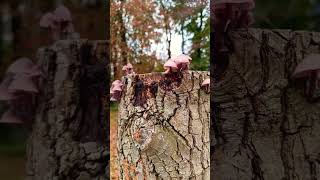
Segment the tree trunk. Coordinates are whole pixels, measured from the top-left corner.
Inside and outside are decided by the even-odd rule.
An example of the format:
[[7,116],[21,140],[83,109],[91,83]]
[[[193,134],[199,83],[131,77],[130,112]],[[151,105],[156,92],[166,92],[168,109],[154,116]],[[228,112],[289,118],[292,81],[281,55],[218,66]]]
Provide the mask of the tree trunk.
[[303,84],[290,78],[299,62],[310,53],[320,53],[320,33],[316,33],[299,31],[250,29],[249,31],[230,32],[230,38],[233,44],[233,51],[228,57],[230,63],[223,79],[212,86],[212,128],[211,155],[212,161],[211,170],[211,178],[219,180],[246,180],[250,179],[259,180],[293,180],[320,179],[320,144],[320,130],[320,102],[308,102],[303,95]]
[[119,155],[118,159],[120,174],[120,179],[128,179],[132,178],[141,179],[209,179],[209,122],[209,94],[204,90],[200,88],[201,82],[210,76],[208,72],[198,72],[191,71],[181,74],[169,75],[165,75],[158,73],[140,75],[124,78],[125,85],[119,108],[118,137],[118,149]]
[[106,114],[107,110],[103,107],[103,93],[106,92],[107,62],[108,58],[107,45],[106,41],[96,41],[92,42],[84,40],[76,41],[59,41],[52,46],[40,49],[38,53],[38,63],[45,72],[45,79],[42,84],[42,92],[39,94],[37,111],[31,134],[28,140],[27,147],[27,160],[26,171],[28,180],[90,180],[95,179],[103,180],[108,179],[108,164],[109,154],[107,146],[107,131],[109,123]]

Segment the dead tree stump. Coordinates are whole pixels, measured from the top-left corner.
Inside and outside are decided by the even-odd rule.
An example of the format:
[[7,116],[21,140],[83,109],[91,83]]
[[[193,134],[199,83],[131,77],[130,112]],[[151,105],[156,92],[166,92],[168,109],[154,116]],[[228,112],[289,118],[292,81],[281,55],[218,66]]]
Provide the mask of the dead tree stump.
[[208,72],[197,72],[191,71],[178,75],[165,75],[158,73],[139,75],[124,78],[124,90],[119,107],[118,134],[118,149],[119,155],[118,159],[120,174],[120,179],[146,179],[150,180],[155,179],[209,179],[210,168],[209,163],[210,158],[209,153],[210,144],[209,135],[209,119],[210,115],[209,94],[200,88],[202,81],[210,76]]
[[293,180],[320,179],[320,130],[320,102],[309,103],[303,95],[303,88],[299,83],[291,79],[291,75],[299,62],[310,53],[320,53],[320,33],[299,31],[281,30],[250,29],[249,31],[230,32],[230,38],[233,44],[234,50],[229,56],[229,63],[224,79],[212,87],[212,126],[214,127],[211,145],[212,169],[211,178],[218,180],[271,180],[275,179],[282,180]]
[[27,145],[27,159],[26,170],[27,180],[104,180],[109,178],[108,161],[109,157],[107,132],[108,120],[106,114],[107,110],[103,107],[103,93],[107,91],[107,80],[108,76],[106,63],[108,59],[107,47],[107,43],[102,41],[73,40],[75,41],[59,41],[51,46],[40,49],[38,53],[38,63],[45,72],[45,78],[42,83],[42,87],[41,92],[38,98],[38,105],[35,119]]

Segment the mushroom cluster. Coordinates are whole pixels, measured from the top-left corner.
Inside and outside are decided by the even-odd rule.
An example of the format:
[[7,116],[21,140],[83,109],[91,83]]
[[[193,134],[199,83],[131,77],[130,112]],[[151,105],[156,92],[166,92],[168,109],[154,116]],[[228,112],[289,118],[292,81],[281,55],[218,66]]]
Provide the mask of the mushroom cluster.
[[126,64],[128,65],[123,66],[122,70],[124,71],[126,75],[133,75],[136,73],[133,71],[133,67],[131,63]]
[[65,39],[74,39],[79,38],[79,34],[74,32],[74,28],[72,18],[69,9],[62,5],[58,7],[52,12],[49,12],[43,15],[41,18],[39,23],[40,27],[50,34],[53,41]]
[[299,79],[305,81],[304,88],[304,95],[305,95],[307,99],[312,101],[314,98],[314,94],[315,90],[320,89],[320,54],[310,54],[298,64],[292,76],[293,79]]
[[26,58],[19,58],[13,63],[9,66],[6,72],[5,77],[0,85],[0,101],[6,101],[10,107],[8,111],[4,113],[0,122],[3,123],[31,123],[33,118],[36,102],[36,96],[39,92],[39,78],[43,76],[43,74],[38,66],[33,63],[30,59]]
[[180,72],[185,71],[189,69],[190,62],[192,59],[192,58],[186,55],[182,54],[178,56],[176,56],[170,59],[164,64],[164,69],[167,70],[163,73],[168,74],[176,72]]
[[123,85],[121,81],[119,80],[115,80],[112,84],[110,90],[110,94],[111,96],[110,101],[119,101],[121,98],[122,89]]
[[[120,80],[115,80],[112,84],[110,90],[110,101],[118,101],[122,98],[121,97],[122,92],[123,84]],[[135,71],[134,73],[133,67],[131,63],[126,64],[128,65],[123,66],[122,70],[123,70],[126,76],[131,75],[135,75]]]

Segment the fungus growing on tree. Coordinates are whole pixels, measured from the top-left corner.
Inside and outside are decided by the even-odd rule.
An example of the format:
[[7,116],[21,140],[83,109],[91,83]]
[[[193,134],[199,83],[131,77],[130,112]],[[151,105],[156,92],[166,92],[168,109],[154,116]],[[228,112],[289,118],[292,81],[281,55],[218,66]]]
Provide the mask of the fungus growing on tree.
[[178,68],[177,64],[172,60],[168,60],[164,65],[164,67],[166,71],[163,73],[167,74],[175,72],[177,72]]
[[133,71],[133,67],[132,64],[128,63],[127,65],[123,66],[122,70],[124,71],[126,75],[133,75],[136,73]]
[[314,99],[313,95],[314,95],[315,90],[320,89],[319,84],[318,86],[320,79],[319,77],[320,73],[320,54],[310,54],[304,59],[299,63],[294,72],[292,75],[292,78],[297,79],[305,80],[304,93],[308,100],[312,100]]
[[177,66],[178,70],[180,71],[184,71],[189,69],[190,62],[192,59],[191,57],[187,55],[182,54],[178,56],[172,58],[171,60],[174,61]]
[[31,77],[28,76],[23,74],[17,74],[19,75],[15,75],[11,83],[8,88],[9,92],[13,92],[18,93],[20,91],[30,93],[37,93],[39,92],[37,87],[35,83],[32,81]]
[[8,112],[3,115],[3,123],[17,122],[32,123],[32,121],[36,107],[36,94],[39,93],[38,79],[43,75],[39,67],[35,65],[30,59],[22,57],[18,59],[9,66],[6,72],[5,77],[0,85],[0,100],[6,101],[10,108]]
[[113,101],[119,101],[121,99],[122,87],[123,85],[121,81],[119,80],[115,80],[112,84],[110,90],[110,96],[111,94],[110,100]]
[[210,92],[210,79],[208,78],[209,79],[205,79],[202,84],[201,86],[206,92]]
[[75,39],[80,38],[78,33],[74,33],[74,26],[72,22],[72,17],[70,12],[69,9],[62,5],[58,6],[53,13],[49,12],[43,15],[41,19],[40,20],[40,27],[48,31],[51,35],[52,40],[57,41],[55,40],[68,39]]
[[56,18],[55,17],[55,21],[57,25],[58,31],[59,29],[60,36],[62,39],[66,39],[69,33],[73,33],[74,31],[71,14],[69,10],[69,9],[62,5],[57,8],[56,9],[53,13]]
[[23,58],[19,58],[9,66],[6,72],[8,75],[8,73],[15,74],[23,74],[30,73],[34,65],[34,64],[29,58],[21,57]]
[[54,25],[55,19],[56,18],[51,12],[47,12],[49,13],[44,14],[41,18],[39,23],[40,27],[46,29],[50,31],[54,29],[55,27],[55,23]]

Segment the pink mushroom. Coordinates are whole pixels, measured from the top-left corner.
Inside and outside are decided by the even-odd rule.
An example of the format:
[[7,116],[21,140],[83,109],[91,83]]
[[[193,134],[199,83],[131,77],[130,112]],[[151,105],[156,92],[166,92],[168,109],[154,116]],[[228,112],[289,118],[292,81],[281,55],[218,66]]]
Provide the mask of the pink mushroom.
[[202,84],[201,87],[205,89],[206,92],[209,92],[210,86],[210,79],[208,78],[209,79],[205,79]]
[[18,59],[8,67],[7,72],[8,73],[17,74],[26,73],[24,74],[31,72],[29,71],[33,68],[34,64],[30,59],[23,57]]
[[110,91],[111,98],[109,99],[112,101],[119,101],[121,97],[122,87],[123,85],[121,81],[119,80],[115,80],[112,84]]
[[58,25],[59,30],[61,35],[67,35],[74,32],[74,28],[73,27],[71,14],[69,10],[69,9],[62,5],[57,8],[56,9],[53,13],[54,14],[56,18],[56,22]]
[[320,54],[311,54],[309,55],[299,63],[294,72],[292,75],[292,77],[296,79],[299,78],[304,78],[309,77],[312,72],[319,72],[320,70]]
[[182,54],[178,56],[172,58],[171,60],[175,62],[177,66],[180,71],[184,71],[189,69],[190,62],[192,59],[191,57],[187,55]]
[[20,91],[33,93],[37,93],[39,92],[36,85],[32,80],[31,77],[26,76],[28,75],[19,74],[21,75],[16,75],[11,83],[8,88],[9,92],[18,92]]
[[122,70],[125,71],[126,75],[134,75],[135,73],[133,70],[133,68],[132,64],[128,63],[127,65],[123,66]]
[[176,63],[172,60],[168,60],[164,65],[164,68],[167,70],[163,73],[168,74],[174,72],[176,72],[178,69],[178,67]]
[[44,75],[41,70],[39,66],[37,65],[36,65],[32,67],[28,73],[29,78],[30,77],[34,77],[37,78],[41,76],[43,77]]
[[9,92],[7,87],[5,87],[1,85],[0,86],[0,100],[5,101],[13,99],[15,97],[14,94]]
[[41,18],[39,23],[40,27],[45,28],[51,30],[53,30],[55,28],[55,24],[54,23],[56,19],[55,15],[50,12],[49,12],[45,14],[41,17]]
[[9,110],[5,112],[2,116],[1,121],[0,119],[0,123],[10,123],[19,124],[23,123],[23,121],[9,109]]
[[72,20],[71,14],[68,8],[63,5],[59,5],[61,6],[57,7],[53,13],[55,16],[58,22],[71,22]]
[[305,95],[306,95],[308,99],[312,99],[314,89],[317,87],[317,83],[319,83],[320,77],[319,78],[320,68],[320,54],[311,54],[309,55],[299,63],[294,72],[292,75],[292,78],[295,79],[302,79],[306,81],[305,84]]

